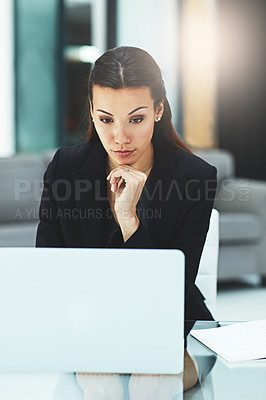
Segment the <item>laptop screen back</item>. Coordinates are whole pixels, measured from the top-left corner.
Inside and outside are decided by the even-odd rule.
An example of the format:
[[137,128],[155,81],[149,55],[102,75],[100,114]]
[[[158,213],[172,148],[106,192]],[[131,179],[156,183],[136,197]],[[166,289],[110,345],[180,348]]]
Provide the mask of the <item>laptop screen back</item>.
[[184,254],[177,250],[105,249],[21,248],[0,248],[0,316],[1,320],[0,339],[0,372],[84,372],[158,374],[177,374],[182,371],[184,346],[183,335],[184,305]]

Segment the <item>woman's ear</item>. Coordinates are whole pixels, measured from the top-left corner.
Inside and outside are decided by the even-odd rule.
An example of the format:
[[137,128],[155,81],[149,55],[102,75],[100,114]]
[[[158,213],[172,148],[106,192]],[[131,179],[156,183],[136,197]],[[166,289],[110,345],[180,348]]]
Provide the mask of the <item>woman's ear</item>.
[[91,102],[91,100],[89,104],[90,104],[90,108],[89,106],[90,110],[90,112],[89,110],[91,117],[92,121],[94,121],[93,110],[93,106]]
[[156,107],[155,118],[156,121],[161,119],[163,115],[164,109],[164,100]]

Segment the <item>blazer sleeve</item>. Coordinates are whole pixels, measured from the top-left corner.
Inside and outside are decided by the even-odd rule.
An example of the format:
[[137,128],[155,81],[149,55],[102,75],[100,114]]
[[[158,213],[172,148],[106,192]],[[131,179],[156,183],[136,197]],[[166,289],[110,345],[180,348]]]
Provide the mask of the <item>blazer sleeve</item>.
[[55,154],[53,159],[48,166],[46,171],[44,175],[44,186],[39,209],[39,219],[40,221],[37,229],[36,242],[35,246],[38,247],[66,247],[66,246],[61,229],[60,222],[58,216],[56,201],[54,197],[52,188],[54,183],[56,179],[56,173],[60,151],[60,148]]
[[[200,193],[199,200],[189,200],[186,214],[183,221],[181,228],[177,231],[172,243],[172,248],[176,248],[182,250],[185,255],[185,272],[186,300],[190,295],[191,290],[195,291],[196,287],[194,284],[198,271],[200,260],[205,242],[209,227],[210,219],[217,187],[217,170],[215,167],[211,166],[208,174],[205,179],[201,181],[199,189],[195,184],[195,190]],[[200,295],[203,297],[199,290],[196,290],[196,295]]]
[[[203,178],[195,183],[192,187],[188,196],[184,200],[186,203],[184,208],[186,212],[179,227],[174,231],[168,248],[179,249],[185,254],[185,273],[186,301],[190,294],[191,290],[195,291],[195,285],[194,285],[198,270],[201,256],[209,227],[210,218],[215,196],[217,185],[217,169],[213,166],[208,165],[207,173],[205,173]],[[153,240],[140,222],[138,229],[134,233],[121,247],[126,248],[156,248]]]

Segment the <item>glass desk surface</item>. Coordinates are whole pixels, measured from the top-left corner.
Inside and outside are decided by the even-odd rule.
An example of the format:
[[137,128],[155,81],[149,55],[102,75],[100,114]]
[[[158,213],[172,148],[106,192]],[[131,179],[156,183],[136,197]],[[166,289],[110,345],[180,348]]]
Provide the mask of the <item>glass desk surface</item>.
[[[199,366],[199,383],[191,389],[183,394],[183,399],[226,400],[261,400],[266,399],[266,359],[235,363],[229,363],[206,347],[190,335],[188,336],[188,351],[197,359]],[[214,321],[199,321],[194,325],[193,329],[205,329],[219,326],[218,322]],[[220,326],[224,326],[237,322],[235,321],[219,321]]]
[[[157,383],[147,380],[142,387],[147,390],[137,390],[134,396],[130,397],[128,387],[131,375],[119,374],[123,387],[123,400],[225,400],[261,400],[266,399],[266,359],[233,364],[227,362],[207,348],[189,334],[187,347],[190,354],[194,356],[199,366],[199,382],[189,390],[183,393],[182,388],[182,377],[178,375],[157,375]],[[84,395],[77,383],[75,373],[43,374],[36,374],[0,374],[0,399],[7,400],[58,400],[84,400]],[[217,321],[198,321],[192,329],[203,329],[219,326]],[[229,322],[219,322],[221,327],[235,322]],[[121,396],[117,399],[111,395],[107,400],[122,400]],[[141,376],[153,379],[152,375]],[[113,381],[109,380],[108,385],[112,386]]]

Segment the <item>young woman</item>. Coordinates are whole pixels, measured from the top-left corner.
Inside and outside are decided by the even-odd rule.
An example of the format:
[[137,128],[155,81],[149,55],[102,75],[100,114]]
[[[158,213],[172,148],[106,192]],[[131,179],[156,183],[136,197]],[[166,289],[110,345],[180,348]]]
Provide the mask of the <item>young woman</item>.
[[[44,188],[40,209],[40,222],[38,227],[36,245],[42,247],[140,248],[181,249],[185,255],[185,339],[197,319],[213,319],[204,302],[204,297],[194,283],[207,233],[216,190],[216,169],[192,153],[175,132],[171,120],[171,113],[160,69],[152,57],[146,51],[133,47],[118,47],[104,53],[95,63],[90,73],[89,82],[88,110],[89,116],[88,142],[82,144],[58,150],[48,167],[44,179]],[[197,365],[185,349],[184,390],[197,383]],[[80,375],[80,384],[89,391],[93,386],[92,375]],[[136,388],[131,375],[131,387]],[[107,397],[111,398],[109,387]],[[96,393],[92,397],[96,400]]]

